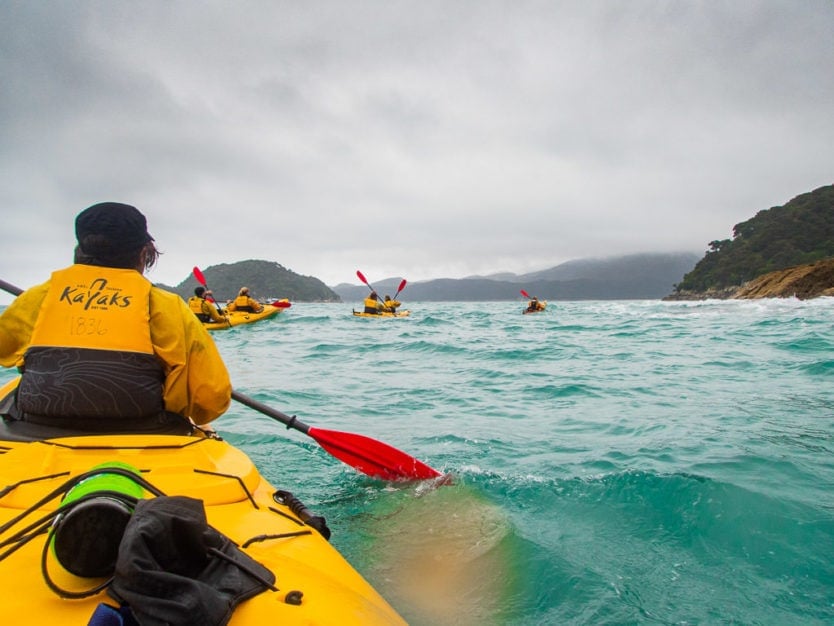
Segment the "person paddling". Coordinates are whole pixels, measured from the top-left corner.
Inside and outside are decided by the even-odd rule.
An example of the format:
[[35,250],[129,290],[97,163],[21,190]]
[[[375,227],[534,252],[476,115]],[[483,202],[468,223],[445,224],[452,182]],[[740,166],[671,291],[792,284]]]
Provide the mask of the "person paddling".
[[375,314],[379,314],[383,308],[382,302],[380,302],[379,297],[376,292],[372,290],[368,297],[364,298],[364,313]]
[[214,322],[221,323],[229,321],[211,300],[212,292],[204,287],[199,286],[194,289],[195,295],[190,298],[188,303],[191,311],[204,323]]
[[384,311],[389,312],[396,314],[397,308],[401,306],[401,302],[397,300],[392,299],[389,295],[385,295],[384,299],[383,304]]
[[533,296],[529,302],[526,311],[529,312],[537,312],[543,309],[544,307],[539,301],[537,297]]
[[227,307],[228,311],[235,311],[255,313],[259,313],[263,311],[263,305],[254,299],[250,297],[249,288],[244,286],[240,288],[238,295]]
[[111,433],[191,432],[193,425],[205,425],[227,411],[232,390],[228,371],[209,333],[178,295],[154,286],[142,273],[156,263],[160,254],[147,230],[146,217],[132,205],[106,201],[83,210],[74,221],[77,240],[73,265],[53,272],[49,280],[21,293],[0,316],[0,366],[17,367],[21,374],[18,389],[0,402],[5,435],[44,439],[50,432]]

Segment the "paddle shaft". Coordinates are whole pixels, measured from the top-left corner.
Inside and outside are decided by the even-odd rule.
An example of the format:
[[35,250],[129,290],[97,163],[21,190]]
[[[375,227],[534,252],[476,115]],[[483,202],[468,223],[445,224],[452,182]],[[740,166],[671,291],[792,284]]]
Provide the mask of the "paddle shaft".
[[280,422],[286,425],[287,429],[291,428],[299,431],[305,434],[309,434],[310,430],[309,426],[299,420],[294,416],[290,416],[237,391],[233,389],[232,394],[232,398],[238,402]]
[[344,463],[369,476],[386,480],[427,480],[442,477],[441,473],[413,457],[383,442],[359,434],[316,428],[303,423],[294,416],[289,416],[237,391],[232,391],[232,398],[240,403],[280,422],[311,437],[327,452]]
[[426,480],[441,477],[441,473],[413,457],[383,442],[359,434],[327,430],[312,427],[300,421],[294,416],[289,416],[237,391],[232,391],[232,398],[238,402],[286,425],[288,429],[295,429],[311,437],[327,452],[344,463],[369,476],[386,480]]
[[0,279],[0,288],[9,293],[16,296],[20,295],[23,291],[23,290]]

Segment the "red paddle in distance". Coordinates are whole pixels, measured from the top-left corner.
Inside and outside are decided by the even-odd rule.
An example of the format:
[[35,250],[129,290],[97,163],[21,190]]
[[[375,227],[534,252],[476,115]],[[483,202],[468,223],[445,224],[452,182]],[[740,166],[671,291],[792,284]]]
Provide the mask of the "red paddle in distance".
[[360,270],[357,270],[356,273],[357,277],[365,284],[367,285],[372,292],[376,293],[376,290],[372,287],[363,274]]
[[[204,275],[200,269],[196,265],[192,271],[195,278],[203,287],[204,289],[208,290],[207,282]],[[206,299],[213,303],[216,302],[213,296],[207,296]]]
[[[361,271],[357,269],[356,274],[359,279],[370,288],[372,292],[377,293],[375,288],[369,283]],[[398,295],[404,289],[407,283],[406,279],[402,279],[400,283],[397,291],[394,297],[395,300]]]

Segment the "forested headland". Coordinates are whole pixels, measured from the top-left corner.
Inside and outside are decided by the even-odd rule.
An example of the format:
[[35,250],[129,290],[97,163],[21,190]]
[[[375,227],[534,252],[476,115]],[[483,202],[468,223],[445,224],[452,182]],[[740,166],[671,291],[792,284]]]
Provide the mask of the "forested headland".
[[[820,295],[834,284],[825,284],[827,260],[834,257],[834,184],[795,197],[784,205],[762,210],[750,219],[734,226],[732,239],[715,240],[709,243],[707,253],[682,280],[667,299],[701,299],[707,297],[725,298],[735,296],[749,282],[766,275],[813,264],[817,266],[817,272],[801,272],[807,281],[809,276],[816,276],[820,283],[810,291]],[[782,294],[765,291],[772,296],[791,295],[789,291]],[[774,278],[769,282],[774,285],[780,281]]]

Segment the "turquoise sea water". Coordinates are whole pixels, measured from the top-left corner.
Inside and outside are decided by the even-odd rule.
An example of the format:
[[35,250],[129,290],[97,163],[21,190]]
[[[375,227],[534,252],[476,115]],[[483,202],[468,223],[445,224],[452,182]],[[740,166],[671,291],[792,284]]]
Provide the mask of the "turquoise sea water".
[[390,444],[455,477],[452,486],[391,485],[364,477],[324,452],[313,440],[238,405],[217,424],[229,440],[243,447],[275,484],[286,486],[329,521],[337,548],[414,624],[834,624],[834,299],[677,303],[651,301],[553,302],[544,314],[522,315],[523,303],[409,303],[411,318],[372,320],[351,317],[350,305],[297,304],[271,322],[214,334],[238,389],[317,427],[363,434]]
[[333,543],[414,626],[453,624],[834,624],[834,298],[801,302],[793,300],[668,303],[655,301],[553,302],[543,314],[522,315],[523,302],[446,304],[407,302],[411,318],[376,320],[353,318],[349,304],[296,304],[273,320],[214,334],[237,389],[315,427],[363,434],[390,444],[455,477],[452,485],[392,484],[370,479],[332,457],[310,438],[236,403],[215,425],[225,438],[246,451],[275,486],[290,490],[329,522]]

